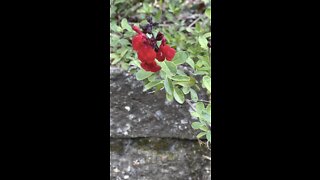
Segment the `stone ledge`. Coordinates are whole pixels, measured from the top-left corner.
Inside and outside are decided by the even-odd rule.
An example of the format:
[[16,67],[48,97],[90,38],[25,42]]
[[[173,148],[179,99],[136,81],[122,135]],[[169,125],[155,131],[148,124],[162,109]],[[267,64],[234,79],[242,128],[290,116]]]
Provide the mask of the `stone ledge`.
[[116,139],[112,138],[110,144],[110,179],[115,180],[131,179],[144,180],[197,180],[207,180],[211,179],[211,161],[205,159],[202,155],[210,156],[210,151],[204,147],[200,147],[197,141],[183,140],[160,138],[146,138],[124,139]]
[[183,139],[196,139],[197,132],[191,127],[191,123],[196,120],[191,117],[189,110],[191,110],[188,104],[181,105],[175,102],[170,103],[166,102],[165,94],[163,91],[151,94],[147,92],[142,92],[143,86],[142,82],[136,80],[134,76],[122,71],[122,70],[114,67],[110,67],[110,137],[169,137],[173,137]]

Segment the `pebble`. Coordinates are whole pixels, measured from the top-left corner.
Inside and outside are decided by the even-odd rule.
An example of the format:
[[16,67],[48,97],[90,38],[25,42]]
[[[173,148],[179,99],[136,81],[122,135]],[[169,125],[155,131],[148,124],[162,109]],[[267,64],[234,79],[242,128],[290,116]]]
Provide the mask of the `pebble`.
[[128,106],[125,106],[125,108],[128,112],[129,111],[132,109]]

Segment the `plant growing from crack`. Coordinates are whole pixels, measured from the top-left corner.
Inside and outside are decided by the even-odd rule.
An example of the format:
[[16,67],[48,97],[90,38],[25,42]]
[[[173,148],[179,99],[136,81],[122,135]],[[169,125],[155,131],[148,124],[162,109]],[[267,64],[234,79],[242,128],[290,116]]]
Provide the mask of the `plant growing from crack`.
[[[175,101],[181,104],[188,103],[192,110],[190,114],[198,120],[191,124],[192,128],[196,130],[200,144],[206,144],[210,149],[211,139],[211,41],[211,24],[211,10],[209,7],[201,14],[196,14],[195,18],[189,24],[185,24],[189,17],[182,16],[180,6],[169,1],[169,10],[164,10],[164,4],[155,6],[145,3],[136,11],[139,13],[149,15],[143,20],[138,23],[137,13],[129,19],[135,22],[129,24],[127,18],[122,18],[119,26],[115,23],[111,22],[111,35],[110,40],[112,51],[110,55],[111,59],[111,64],[118,65],[132,73],[135,74],[137,80],[145,82],[143,91],[148,91],[148,93],[155,93],[158,91],[165,91],[167,101]],[[154,18],[163,23],[153,22],[153,18],[150,17],[155,14]],[[202,97],[203,96],[201,92],[205,92],[206,96]],[[172,16],[178,17],[177,21]],[[207,139],[206,143],[202,139]],[[118,19],[122,17],[117,16]]]

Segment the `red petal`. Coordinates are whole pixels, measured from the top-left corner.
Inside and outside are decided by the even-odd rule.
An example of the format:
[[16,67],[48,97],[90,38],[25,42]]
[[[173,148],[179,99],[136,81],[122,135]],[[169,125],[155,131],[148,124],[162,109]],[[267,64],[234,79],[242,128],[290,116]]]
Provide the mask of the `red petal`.
[[140,50],[138,52],[138,59],[142,61],[143,62],[147,62],[149,63],[154,62],[154,61],[156,57],[156,53],[153,49],[152,47],[145,45],[143,46],[141,46]]
[[132,45],[134,50],[138,52],[144,44],[145,38],[146,37],[141,34],[137,34],[139,35],[134,36],[132,40]]
[[161,47],[161,51],[162,51],[165,57],[168,61],[171,61],[174,57],[176,52],[175,49],[174,49],[167,45],[165,45]]
[[161,62],[165,60],[165,57],[161,50],[159,49],[156,55],[156,59],[160,61]]
[[150,63],[144,62],[141,63],[141,67],[145,70],[147,71],[156,72],[160,70],[162,68],[158,65],[157,65],[155,61],[154,61]]
[[138,26],[132,26],[132,29],[139,34],[143,34],[142,33]]

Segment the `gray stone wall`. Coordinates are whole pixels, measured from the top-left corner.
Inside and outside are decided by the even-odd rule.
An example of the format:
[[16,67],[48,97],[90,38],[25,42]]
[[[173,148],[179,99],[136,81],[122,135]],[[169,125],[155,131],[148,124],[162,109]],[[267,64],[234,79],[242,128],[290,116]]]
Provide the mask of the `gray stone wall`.
[[211,156],[209,151],[205,146],[200,146],[195,137],[197,132],[191,128],[191,124],[194,120],[190,115],[188,104],[181,105],[175,102],[167,103],[164,92],[154,93],[142,92],[143,86],[142,82],[137,81],[134,76],[120,70],[114,67],[110,67],[110,136],[111,140],[110,145],[110,178],[114,180],[130,179],[135,180],[209,180],[211,176],[211,161],[203,157],[206,156]]

